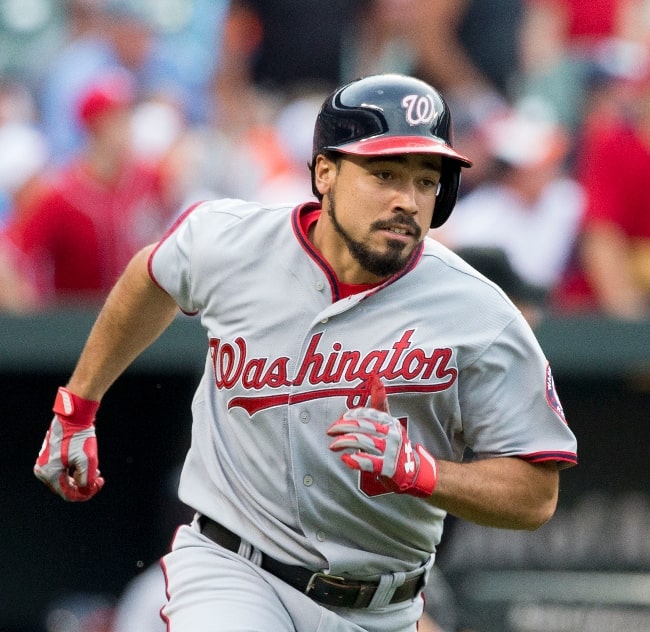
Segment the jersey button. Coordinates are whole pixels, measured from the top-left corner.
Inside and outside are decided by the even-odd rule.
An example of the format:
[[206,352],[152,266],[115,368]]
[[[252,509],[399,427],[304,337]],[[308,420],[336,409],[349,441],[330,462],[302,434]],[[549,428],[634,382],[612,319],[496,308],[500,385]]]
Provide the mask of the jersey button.
[[305,475],[303,479],[303,481],[304,485],[308,487],[312,485],[313,483],[313,477],[310,475]]
[[316,534],[317,539],[322,542],[323,540],[324,542],[327,538],[325,532],[321,530],[319,530]]
[[302,411],[299,416],[300,419],[302,423],[307,423],[310,421],[311,417],[310,413],[307,411]]
[[320,323],[325,324],[328,322],[329,318],[326,317],[326,318],[321,319]]
[[315,283],[315,287],[318,292],[323,291],[324,287],[324,283],[320,280]]

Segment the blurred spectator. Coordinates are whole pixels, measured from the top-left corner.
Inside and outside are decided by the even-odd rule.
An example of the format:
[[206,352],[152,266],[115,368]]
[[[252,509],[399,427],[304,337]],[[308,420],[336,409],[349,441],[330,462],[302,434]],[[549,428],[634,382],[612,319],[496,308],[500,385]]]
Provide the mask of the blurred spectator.
[[523,0],[435,0],[412,0],[412,36],[416,57],[415,73],[436,86],[450,102],[457,121],[466,116],[475,121],[480,121],[510,101],[512,82],[519,68],[519,33],[523,10]]
[[422,0],[417,0],[414,9],[414,25],[419,27],[415,34],[420,72],[450,94],[472,92],[478,89],[497,92],[502,96],[507,96],[511,88],[510,82],[519,65],[518,37],[523,13],[523,3],[519,0],[497,0],[487,3],[476,0],[443,0],[433,3]]
[[266,165],[271,166],[262,173],[258,187],[251,194],[255,199],[265,203],[288,202],[300,202],[312,197],[310,172],[307,167],[312,159],[313,128],[320,106],[327,95],[319,93],[308,93],[290,101],[279,111],[272,128],[272,136],[273,142],[267,154],[274,158],[266,160]]
[[24,199],[28,188],[34,177],[44,169],[49,159],[49,150],[44,137],[36,127],[27,123],[10,122],[0,125],[0,228],[9,221],[11,217],[16,211],[15,207],[17,203]]
[[15,79],[8,77],[4,77],[0,75],[0,126],[10,122],[23,123],[34,123],[38,115],[34,98],[30,88],[25,84]]
[[112,286],[130,258],[140,247],[160,237],[171,213],[165,203],[165,188],[157,168],[134,158],[131,143],[131,109],[133,102],[132,83],[127,75],[120,73],[98,79],[82,96],[76,108],[77,114],[87,133],[87,144],[71,163],[54,174],[45,191],[27,211],[16,217],[8,229],[8,234],[28,259],[31,273],[37,280],[37,289],[45,305],[51,302],[85,302],[100,300]]
[[[215,78],[213,108],[211,117],[205,124],[191,126],[178,144],[171,158],[171,167],[176,172],[182,196],[188,203],[200,199],[221,197],[252,198],[266,203],[285,202],[311,195],[310,177],[307,165],[310,160],[314,120],[325,94],[310,84],[296,84],[292,90],[280,93],[261,90],[254,84],[241,84],[234,75],[228,78],[222,74]],[[245,37],[251,36],[252,15],[245,12],[238,13],[233,7],[227,24],[225,47],[240,46],[248,48]],[[224,82],[232,79],[234,83],[224,89]]]
[[650,16],[644,0],[526,0],[525,19],[522,28],[522,71],[518,88],[518,95],[538,95],[553,104],[561,122],[572,132],[580,127],[584,114],[583,109],[590,75],[596,59],[608,54],[608,49],[613,42],[646,42],[650,33]]
[[[567,134],[542,104],[528,101],[520,103],[508,116],[500,116],[484,125],[484,138],[494,166],[493,178],[484,182],[459,201],[451,217],[442,229],[433,232],[433,236],[469,258],[473,250],[482,257],[472,263],[480,263],[489,278],[491,270],[505,270],[508,264],[521,283],[502,288],[512,293],[513,301],[517,298],[542,307],[546,303],[549,292],[558,284],[568,263],[584,207],[584,195],[579,185],[566,174],[565,163],[569,142]],[[488,269],[488,249],[495,249],[497,257],[503,256],[503,260],[493,260]]]
[[45,139],[40,137],[40,133],[37,127],[37,111],[33,96],[26,85],[18,81],[0,75],[0,228],[11,211],[13,192],[19,188],[23,181],[27,181],[33,173],[36,163],[41,167],[44,163],[46,148]]
[[469,117],[476,123],[509,104],[520,72],[520,44],[519,40],[525,0],[493,0],[489,3],[475,0],[369,0],[360,7],[356,26],[348,31],[349,37],[345,40],[346,52],[345,73],[348,78],[379,72],[399,72],[420,76],[437,87],[451,104],[457,122]]
[[153,64],[153,34],[146,20],[124,0],[65,0],[70,32],[65,46],[51,59],[47,60],[38,94],[38,106],[41,113],[43,128],[57,162],[62,163],[72,156],[83,144],[84,131],[75,113],[75,106],[80,96],[97,77],[109,69],[119,66],[125,68],[135,76],[139,90],[146,94],[155,90],[150,81]]
[[134,104],[133,112],[131,118],[132,146],[135,154],[150,162],[157,163],[163,161],[186,131],[187,123],[182,112],[175,102],[168,101],[163,98],[150,98]]
[[143,100],[134,105],[131,117],[130,133],[134,159],[157,167],[161,184],[165,208],[173,213],[175,209],[183,208],[195,200],[194,196],[189,195],[186,187],[189,172],[197,166],[185,155],[187,137],[192,134],[194,129],[203,129],[196,126],[191,126],[185,116],[185,112],[175,101],[166,99],[164,95]]
[[643,74],[633,81],[627,75],[598,86],[581,134],[576,161],[576,170],[587,196],[586,211],[579,238],[575,264],[568,272],[555,297],[556,306],[564,311],[589,310],[624,319],[641,319],[650,316],[650,195],[647,184],[650,167],[650,75],[647,64]]
[[198,200],[223,197],[238,198],[250,197],[258,188],[266,175],[287,163],[279,149],[273,129],[275,110],[261,99],[256,107],[252,107],[255,96],[242,90],[242,102],[238,111],[233,100],[231,112],[225,113],[222,107],[215,108],[213,115],[205,124],[189,126],[177,141],[164,162],[171,181],[176,184],[175,198],[182,200],[178,209]]
[[344,43],[346,37],[355,32],[360,10],[372,0],[333,0],[327,3],[317,0],[233,0],[231,4],[231,13],[238,16],[247,15],[248,24],[257,26],[249,30],[249,44],[247,49],[226,50],[223,54],[227,57],[231,54],[247,54],[248,58],[237,64],[224,62],[224,68],[231,69],[238,65],[242,84],[251,83],[267,90],[285,92],[308,85],[313,85],[329,89],[338,85],[342,76]]
[[351,80],[357,77],[385,72],[395,72],[405,74],[415,74],[416,50],[413,40],[413,32],[417,0],[371,0],[362,7],[359,13],[358,25],[350,32],[344,42],[344,55],[343,78]]
[[372,0],[336,0],[326,3],[316,0],[231,0],[223,31],[222,45],[219,50],[219,64],[214,78],[215,100],[221,129],[230,129],[249,125],[248,121],[256,122],[272,108],[274,116],[286,102],[307,91],[327,92],[338,85],[344,73],[345,41],[354,35],[359,23],[360,10]]
[[26,275],[23,270],[25,265],[22,261],[22,254],[4,233],[0,230],[0,312],[20,314],[30,312],[38,306],[38,298],[31,278]]
[[26,123],[13,121],[0,125],[0,197],[2,201],[2,213],[0,213],[0,311],[17,312],[25,312],[35,307],[37,299],[33,284],[33,280],[24,273],[23,255],[6,234],[6,226],[24,214],[38,198],[42,190],[42,178],[49,156],[48,149],[43,136],[34,126]]
[[147,69],[148,98],[165,96],[174,98],[185,119],[192,125],[205,122],[209,114],[212,99],[211,86],[214,75],[221,62],[220,57],[221,43],[224,35],[225,21],[231,0],[176,0],[156,3],[139,0],[129,0],[147,9],[146,18],[153,31],[153,49],[150,56],[153,61]]

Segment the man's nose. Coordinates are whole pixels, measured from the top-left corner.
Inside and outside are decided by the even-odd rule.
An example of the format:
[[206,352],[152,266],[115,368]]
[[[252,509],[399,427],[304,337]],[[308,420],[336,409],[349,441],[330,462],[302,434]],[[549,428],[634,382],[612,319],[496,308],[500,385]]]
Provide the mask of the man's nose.
[[396,206],[405,212],[411,214],[416,214],[418,211],[417,196],[416,184],[409,182],[403,182],[399,187],[396,199]]

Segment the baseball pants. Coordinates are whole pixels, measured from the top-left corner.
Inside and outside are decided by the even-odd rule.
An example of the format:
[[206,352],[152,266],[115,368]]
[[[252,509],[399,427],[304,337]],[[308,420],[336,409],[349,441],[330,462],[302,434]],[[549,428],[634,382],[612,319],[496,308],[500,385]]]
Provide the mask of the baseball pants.
[[174,538],[172,549],[162,560],[169,599],[161,612],[168,624],[168,632],[368,632],[414,632],[423,608],[422,598],[374,609],[327,609],[258,566],[255,561],[260,555],[253,549],[249,559],[227,550],[201,534],[196,521],[189,525],[180,527]]

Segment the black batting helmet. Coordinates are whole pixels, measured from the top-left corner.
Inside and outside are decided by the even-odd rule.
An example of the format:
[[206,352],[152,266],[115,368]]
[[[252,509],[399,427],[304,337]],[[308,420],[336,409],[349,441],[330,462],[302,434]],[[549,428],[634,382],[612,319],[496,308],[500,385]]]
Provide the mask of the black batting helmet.
[[[358,79],[340,87],[330,94],[323,104],[317,117],[314,131],[312,161],[312,168],[317,155],[325,151],[334,151],[348,154],[372,156],[411,153],[435,154],[442,156],[442,172],[432,224],[433,228],[441,226],[450,216],[457,199],[461,167],[471,167],[471,161],[452,148],[452,123],[449,108],[438,91],[422,80],[399,74],[380,74]],[[314,194],[318,194],[313,182]]]

